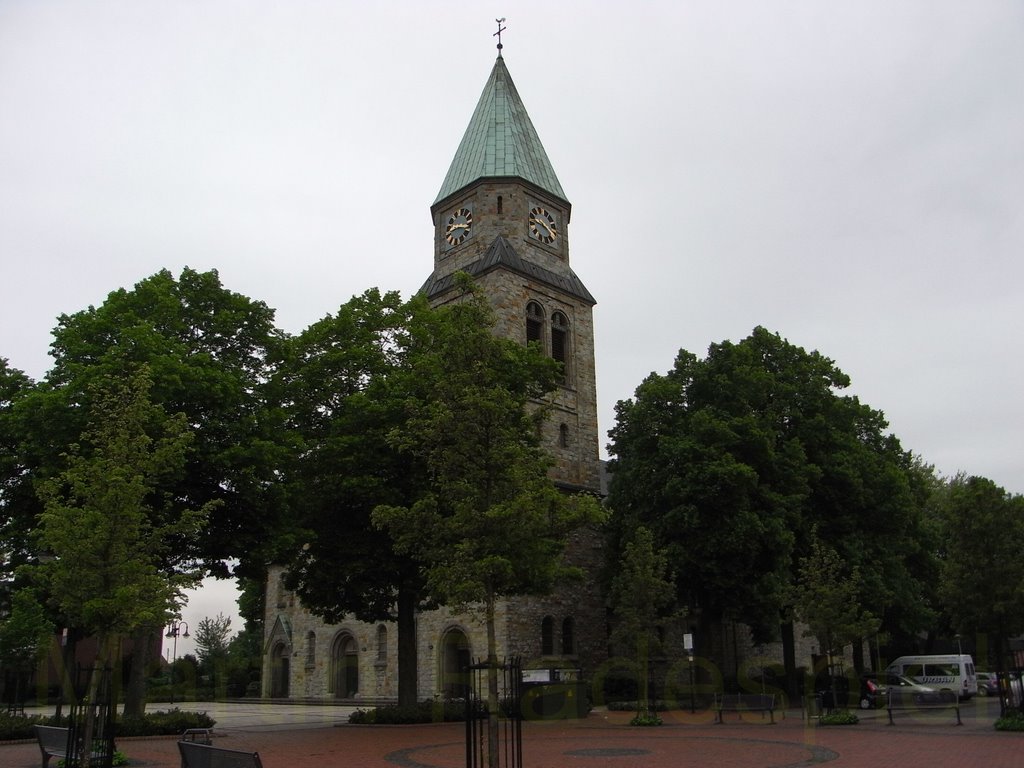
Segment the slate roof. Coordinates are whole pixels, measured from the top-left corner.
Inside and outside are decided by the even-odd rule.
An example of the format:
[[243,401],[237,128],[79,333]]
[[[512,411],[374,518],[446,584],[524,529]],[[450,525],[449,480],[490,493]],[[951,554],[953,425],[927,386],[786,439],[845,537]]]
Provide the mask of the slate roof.
[[[477,259],[459,270],[467,273],[474,278],[500,267],[558,289],[592,305],[596,304],[596,300],[571,269],[568,275],[556,273],[521,258],[504,236],[498,236],[481,258]],[[437,278],[435,272],[425,283],[419,291],[431,299],[444,293],[454,287],[454,272]]]
[[493,177],[517,177],[532,183],[563,200],[567,199],[506,67],[503,58],[499,55],[436,199],[436,203],[479,179]]

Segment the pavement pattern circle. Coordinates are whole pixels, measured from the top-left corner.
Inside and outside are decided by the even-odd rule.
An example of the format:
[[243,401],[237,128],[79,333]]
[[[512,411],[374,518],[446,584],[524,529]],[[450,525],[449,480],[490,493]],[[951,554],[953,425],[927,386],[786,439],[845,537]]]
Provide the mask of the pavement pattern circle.
[[[647,748],[616,746],[619,737],[588,734],[587,740],[592,746],[579,747],[579,738],[544,738],[531,740],[528,747],[530,768],[553,768],[601,766],[639,768],[652,768],[670,765],[674,768],[704,768],[709,765],[724,766],[731,768],[762,768],[767,765],[777,768],[799,768],[831,762],[839,757],[838,753],[824,746],[802,742],[729,736],[725,737],[674,734],[669,738],[649,737]],[[447,768],[454,765],[465,750],[464,742],[449,742],[412,747],[389,753],[385,757],[387,762],[400,768]]]

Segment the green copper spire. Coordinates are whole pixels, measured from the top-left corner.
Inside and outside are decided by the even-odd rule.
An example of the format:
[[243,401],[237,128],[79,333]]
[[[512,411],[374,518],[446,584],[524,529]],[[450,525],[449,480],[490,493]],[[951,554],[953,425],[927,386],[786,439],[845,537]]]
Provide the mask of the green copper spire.
[[500,53],[436,199],[436,203],[481,178],[496,177],[517,177],[532,183],[563,200],[565,195],[534,127],[518,94]]

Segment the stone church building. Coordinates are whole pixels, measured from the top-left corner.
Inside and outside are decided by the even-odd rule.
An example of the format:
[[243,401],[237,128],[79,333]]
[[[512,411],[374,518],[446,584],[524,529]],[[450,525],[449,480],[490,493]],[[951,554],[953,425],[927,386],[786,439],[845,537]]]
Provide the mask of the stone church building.
[[[601,494],[602,472],[599,450],[592,309],[596,301],[570,266],[568,229],[571,207],[507,69],[500,52],[431,210],[434,227],[433,269],[421,290],[437,306],[455,299],[454,273],[469,272],[490,298],[497,315],[497,333],[522,342],[538,341],[546,353],[563,364],[564,377],[551,403],[553,409],[542,439],[555,460],[552,479],[562,489]],[[346,621],[329,625],[306,610],[297,597],[283,587],[280,566],[270,569],[266,592],[263,697],[381,701],[397,699],[397,630],[393,624]],[[605,611],[595,577],[544,598],[517,598],[500,604],[497,616],[498,656],[520,655],[528,668],[593,671],[608,657]],[[487,654],[483,621],[440,608],[417,615],[418,670],[417,691],[420,700],[457,691],[462,666]],[[600,543],[581,535],[571,545],[573,561],[596,568],[601,558]]]

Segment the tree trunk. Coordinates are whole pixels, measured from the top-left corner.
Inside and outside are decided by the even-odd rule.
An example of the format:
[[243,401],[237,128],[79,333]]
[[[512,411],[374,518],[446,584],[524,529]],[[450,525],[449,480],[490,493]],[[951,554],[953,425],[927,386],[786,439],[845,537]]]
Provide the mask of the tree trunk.
[[[89,680],[85,700],[84,712],[85,716],[79,741],[79,761],[77,765],[81,768],[91,768],[92,760],[93,744],[97,726],[96,719],[99,690],[104,668],[110,665],[116,660],[120,660],[117,637],[109,635],[99,635],[97,639],[98,647],[96,656],[89,674]],[[117,702],[111,702],[112,706]]]
[[416,631],[416,608],[418,601],[418,596],[415,591],[401,586],[398,593],[397,627],[398,659],[398,695],[399,705],[405,707],[415,707],[418,697],[417,657],[418,651],[418,641]]
[[795,635],[792,621],[787,621],[781,625],[781,631],[783,654],[783,660],[785,672],[787,693],[792,701],[796,701],[798,697],[804,694],[803,688],[804,682],[797,672],[795,654]]
[[647,718],[650,713],[650,693],[648,640],[644,632],[637,642],[638,673],[640,678],[640,688],[638,692],[638,700],[637,704],[638,714],[641,718]]
[[61,657],[57,672],[59,680],[59,690],[55,713],[58,723],[63,715],[63,705],[72,701],[76,695],[74,683],[76,650],[78,641],[82,634],[77,628],[69,627],[64,638],[65,642],[61,650]]
[[489,595],[486,602],[487,654],[488,716],[488,768],[498,768],[499,762],[499,746],[498,739],[499,733],[498,710],[498,668],[495,620],[495,599],[493,595]]
[[146,681],[150,663],[150,651],[153,634],[156,630],[149,628],[137,630],[132,636],[132,651],[127,684],[125,690],[125,701],[123,713],[124,718],[135,717],[141,717],[145,714],[146,698]]
[[863,654],[864,648],[864,644],[862,639],[858,638],[852,642],[852,650],[854,669],[859,675],[864,672]]

